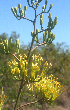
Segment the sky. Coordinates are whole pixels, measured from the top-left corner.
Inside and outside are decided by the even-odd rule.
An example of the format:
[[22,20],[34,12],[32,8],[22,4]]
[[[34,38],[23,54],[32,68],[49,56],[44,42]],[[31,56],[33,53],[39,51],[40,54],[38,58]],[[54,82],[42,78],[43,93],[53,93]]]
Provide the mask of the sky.
[[[25,16],[25,18],[29,19],[33,21],[34,21],[35,17],[35,11],[32,7],[29,7],[27,0],[0,0],[0,35],[4,33],[7,33],[8,35],[8,37],[10,37],[12,33],[12,31],[15,31],[17,35],[20,34],[19,41],[20,44],[27,45],[32,41],[31,31],[35,32],[34,31],[34,26],[32,22],[28,20],[22,18],[19,20],[17,20],[13,13],[12,14],[11,7],[15,8],[15,6],[17,7],[17,11],[18,15],[20,15],[18,7],[19,2],[21,5],[21,10],[22,8],[24,12],[24,7],[26,4],[27,8]],[[42,25],[44,29],[47,29],[48,24],[49,20],[48,16],[50,15],[48,14],[51,13],[52,19],[53,21],[57,15],[58,18],[57,23],[54,28],[54,29],[50,31],[56,35],[56,36],[54,40],[51,42],[54,43],[56,45],[57,42],[60,43],[64,42],[64,45],[61,47],[65,49],[64,50],[68,48],[70,49],[70,0],[48,0],[48,3],[46,7],[45,12],[47,12],[49,8],[51,3],[53,4],[53,6],[49,12],[49,13],[43,13],[43,23]],[[37,14],[40,14],[42,12],[42,8],[44,4],[45,6],[45,0],[43,0],[39,3],[41,4],[37,7],[36,15],[38,15],[36,21],[36,30],[38,27],[39,31],[41,31],[40,19],[40,15]],[[38,34],[38,40],[41,36],[42,40],[43,43],[43,34],[45,31],[42,32]],[[29,0],[29,2],[30,6],[32,6],[31,1],[32,0]],[[34,4],[33,7],[35,8]],[[41,47],[40,45],[39,48]],[[65,47],[68,46],[67,48]],[[41,44],[41,41],[40,42]]]

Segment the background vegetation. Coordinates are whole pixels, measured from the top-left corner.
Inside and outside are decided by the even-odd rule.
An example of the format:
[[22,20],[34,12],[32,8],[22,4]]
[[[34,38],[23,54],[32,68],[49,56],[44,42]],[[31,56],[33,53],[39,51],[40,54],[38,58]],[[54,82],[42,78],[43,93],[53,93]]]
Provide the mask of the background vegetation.
[[[57,81],[61,83],[61,85],[63,85],[64,86],[66,90],[70,90],[70,53],[68,49],[64,52],[64,51],[60,46],[64,43],[60,44],[58,42],[56,46],[53,43],[45,47],[41,46],[40,46],[34,50],[31,54],[32,56],[34,52],[35,55],[38,55],[40,52],[40,54],[43,58],[44,60],[48,61],[48,63],[52,62],[52,67],[48,70],[49,71],[45,73],[49,75],[48,76],[52,74],[55,78],[59,78],[58,79]],[[0,46],[0,93],[1,95],[1,91],[2,87],[4,87],[4,91],[6,96],[7,96],[7,99],[6,99],[4,104],[2,108],[4,110],[13,110],[15,103],[15,99],[16,101],[18,91],[20,86],[20,80],[18,83],[16,80],[16,82],[11,78],[13,77],[10,71],[10,69],[7,63],[7,62],[15,59],[17,62],[17,58],[16,60],[15,57],[9,54],[9,55],[3,53],[2,50],[2,46]],[[27,88],[26,85],[25,85],[22,90],[18,105],[16,106],[18,107],[22,105],[23,104],[24,104],[35,101],[37,100],[31,96],[31,94]],[[34,109],[32,110],[38,110],[40,109],[43,110],[43,103],[37,102],[39,103],[32,104],[25,106],[19,110],[23,110],[24,107],[24,110],[28,109],[30,110]],[[19,39],[19,35],[16,35],[16,32],[12,32],[14,33],[10,36],[12,36],[13,42],[10,46],[9,44],[9,49],[11,53],[14,53],[16,48],[16,44],[15,43],[16,39]],[[27,55],[29,51],[28,52],[31,43],[29,43],[28,46],[26,46],[22,45],[22,48],[21,48],[19,53],[22,55],[25,53]],[[7,35],[6,33],[2,33],[4,34],[0,35],[0,40],[1,38],[4,42],[4,40],[8,39]],[[58,102],[57,99],[60,99],[61,95],[53,102],[54,103],[50,106],[56,106]],[[29,73],[29,75],[31,71],[30,67],[31,67],[32,58],[29,59],[31,59],[28,67]],[[19,54],[15,55],[19,58]],[[37,44],[33,45],[36,46],[36,45]],[[57,45],[57,48],[54,47],[56,47]],[[61,53],[60,51],[61,48]],[[44,107],[46,108],[46,106]],[[37,107],[38,109],[36,109]],[[48,109],[44,109],[46,110]],[[10,38],[9,39],[10,41]],[[40,40],[41,42],[41,39]],[[28,49],[25,49],[26,48]],[[35,94],[35,91],[34,92]]]

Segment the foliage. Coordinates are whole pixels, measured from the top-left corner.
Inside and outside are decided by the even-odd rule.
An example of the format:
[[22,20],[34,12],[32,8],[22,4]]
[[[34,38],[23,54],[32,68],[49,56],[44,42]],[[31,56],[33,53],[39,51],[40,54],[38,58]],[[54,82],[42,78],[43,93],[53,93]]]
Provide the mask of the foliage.
[[[27,85],[30,91],[32,96],[34,96],[33,91],[33,87],[35,84],[36,90],[36,98],[38,94],[39,95],[38,100],[34,102],[40,101],[44,101],[51,104],[59,95],[58,94],[61,89],[61,87],[65,88],[64,87],[60,85],[59,83],[59,82],[52,80],[52,76],[47,77],[46,76],[46,70],[48,73],[49,68],[53,65],[50,63],[49,62],[50,66],[49,66],[47,61],[43,60],[41,56],[40,57],[40,53],[39,56],[34,56],[34,52],[33,55],[33,57],[31,52],[32,51],[37,47],[36,45],[36,47],[32,49],[32,47],[35,40],[37,44],[38,42],[40,46],[41,45],[46,45],[44,46],[51,44],[53,40],[54,40],[56,35],[53,33],[51,33],[51,31],[55,26],[57,23],[58,16],[57,18],[56,16],[53,22],[52,19],[51,12],[50,14],[49,12],[53,5],[52,2],[49,9],[47,12],[45,12],[45,11],[48,1],[49,0],[45,0],[45,6],[44,4],[42,8],[43,10],[41,11],[43,12],[37,15],[35,14],[35,20],[33,21],[26,18],[25,18],[25,14],[27,9],[27,6],[24,7],[24,10],[26,11],[20,10],[21,8],[21,4],[19,3],[18,5],[20,16],[17,14],[17,7],[15,6],[14,10],[13,7],[11,9],[16,18],[19,20],[18,17],[25,19],[29,20],[29,21],[33,22],[34,28],[34,33],[32,30],[31,33],[32,38],[33,36],[31,46],[29,50],[29,52],[26,57],[26,54],[24,54],[24,58],[23,59],[20,53],[19,57],[20,55],[20,61],[15,55],[16,53],[18,57],[20,46],[19,39],[17,39],[16,44],[12,43],[12,37],[10,37],[9,42],[9,44],[7,39],[2,42],[0,44],[2,45],[1,50],[1,52],[7,54],[7,55],[10,54],[14,56],[19,62],[16,62],[15,59],[8,62],[11,69],[12,76],[11,74],[11,76],[7,75],[7,77],[12,79],[12,81],[21,81],[20,87],[19,90],[17,98],[15,94],[15,98],[14,95],[14,93],[13,95],[11,91],[11,93],[13,97],[11,97],[16,99],[16,103],[14,109],[14,110],[16,109],[16,105],[18,105],[18,100],[20,96],[21,91],[23,87],[23,86],[27,84]],[[43,15],[42,13],[49,13],[48,19],[49,17],[48,28],[44,30],[42,26],[43,22]],[[36,0],[35,0],[36,4],[36,6],[33,0],[31,0],[31,2],[32,6],[31,6],[30,6],[29,1],[30,0],[27,0],[29,6],[31,7],[34,8],[35,12],[36,13],[36,11],[34,7],[33,6],[34,4],[36,7],[36,8],[41,4],[39,3],[43,0],[38,0],[38,4]],[[39,31],[38,27],[36,30],[36,19],[38,15],[40,15],[40,21],[41,29],[42,31]],[[39,43],[38,38],[38,33],[44,32],[43,31],[45,31],[43,35],[43,43],[41,44]],[[29,75],[29,73],[27,64],[29,65],[31,58],[30,60],[31,55],[33,58],[34,62],[34,64],[32,61],[32,66],[30,67],[32,70]],[[15,54],[12,54],[10,50],[11,50],[12,46],[16,46],[16,47],[17,48],[12,50],[15,51]],[[34,83],[31,88],[29,88],[30,84],[30,83]],[[41,66],[41,65],[43,65],[42,69]],[[47,78],[50,78],[51,77],[51,80]],[[48,35],[46,38],[47,33]],[[57,86],[58,84],[59,84],[59,86]],[[42,60],[43,62],[40,61]],[[35,39],[36,37],[36,41]],[[2,41],[2,39],[0,40]],[[10,44],[10,48],[9,46]],[[10,86],[12,86],[11,84]],[[61,92],[63,92],[62,90]],[[19,106],[18,108],[20,108]],[[40,74],[42,75],[39,75]]]
[[[50,56],[49,52],[46,51],[47,47],[47,45],[45,49],[43,48],[45,47],[41,47],[42,49],[41,48],[42,51],[40,53],[44,60],[45,59],[49,61],[47,62],[50,62],[51,61],[53,66],[50,68],[49,67],[48,73],[47,71],[48,77],[52,72],[53,74],[57,79],[58,76],[58,81],[62,83],[61,84],[65,86],[66,84],[68,86],[70,84],[69,73],[70,69],[69,71],[69,66],[68,65],[70,64],[69,55],[70,57],[69,53],[69,51],[67,55],[65,54],[66,55],[63,54],[64,52],[62,54],[60,53],[61,54],[56,53],[57,49],[55,48],[53,48],[52,43],[50,46],[49,44],[48,51],[50,51],[50,47],[52,47],[51,51],[51,55]],[[6,92],[4,89],[6,95],[8,99],[6,99],[5,104],[6,102],[10,104],[10,101],[12,104],[11,100],[12,100],[10,96],[8,96],[9,92],[9,89],[7,88],[11,87],[11,91],[13,87],[16,87],[16,91],[12,91],[15,96],[15,92],[19,90],[18,89],[19,86],[14,85],[15,81],[13,79],[13,81],[7,78],[6,77],[9,72],[10,73],[10,69],[8,73],[7,71],[7,69],[3,69],[5,70],[1,73],[6,73],[4,74],[3,74],[2,78],[0,79],[2,79],[4,84],[3,83],[1,87],[4,86],[2,87],[6,88]],[[33,96],[29,95],[30,93],[30,91],[29,93],[27,88],[26,90],[26,86],[24,90],[23,88],[20,96],[21,98],[21,103],[23,101],[24,103],[26,99],[29,101],[27,102],[30,102],[31,100],[30,96],[31,97]],[[6,64],[10,59],[10,57],[9,59],[10,55],[8,56],[6,54],[4,55],[5,54],[1,55],[2,63],[0,65],[4,65],[6,68],[9,68],[5,66],[7,66],[7,64]],[[57,68],[57,66],[60,66],[61,68],[61,70],[65,69],[63,70],[65,71],[58,71],[58,74],[56,70]],[[60,64],[61,60],[62,57],[64,59],[63,62],[64,66],[60,65]],[[20,53],[21,51],[23,56],[25,50],[22,50],[25,48],[19,50],[21,50]],[[24,96],[28,96],[29,98],[28,99],[26,97],[24,98],[23,99]],[[11,86],[9,86],[9,83],[13,85]],[[8,57],[9,60],[7,61],[7,58],[5,57]],[[44,50],[45,54],[44,56],[43,52]],[[53,59],[53,56],[52,58],[53,54],[55,59]],[[65,61],[64,57],[66,57],[66,59]],[[26,93],[27,95],[22,95]],[[39,53],[35,53],[36,55]],[[46,56],[48,56],[48,60],[47,58]],[[28,53],[28,52],[29,51],[25,52]],[[31,73],[30,70],[29,73]],[[36,100],[34,100],[31,101],[35,101]],[[29,67],[28,70],[30,69]],[[10,75],[11,77],[11,74],[9,74]],[[10,106],[12,107],[11,104]],[[60,60],[58,60],[59,58]],[[5,62],[6,62],[6,63],[3,63]],[[34,93],[36,93],[35,91]],[[29,94],[27,94],[28,92]],[[35,103],[34,105],[36,105]],[[56,65],[55,64],[56,62]],[[31,65],[30,66],[31,68]],[[55,68],[56,66],[56,69]],[[20,83],[19,84],[20,86]],[[36,92],[36,89],[35,90]]]

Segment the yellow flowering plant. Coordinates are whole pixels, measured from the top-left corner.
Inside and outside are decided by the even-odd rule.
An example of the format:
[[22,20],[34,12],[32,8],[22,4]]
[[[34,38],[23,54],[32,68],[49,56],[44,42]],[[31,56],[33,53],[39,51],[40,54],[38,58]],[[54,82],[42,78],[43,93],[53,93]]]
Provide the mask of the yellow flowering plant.
[[[46,73],[47,69],[51,67],[52,66],[51,62],[49,66],[47,62],[47,60],[44,64],[44,66],[45,66],[41,74],[41,76],[38,75],[39,69],[40,71],[41,59],[43,62],[42,56],[41,58],[39,53],[39,56],[37,56],[33,54],[33,60],[35,60],[34,63],[32,61],[32,68],[31,66],[32,72],[31,70],[31,75],[29,76],[27,72],[28,70],[29,69],[25,69],[25,63],[27,68],[27,64],[29,64],[25,61],[27,60],[23,61],[24,60],[20,61],[21,72],[22,71],[21,73],[23,73],[25,81],[28,83],[29,80],[29,84],[27,84],[27,86],[31,92],[34,97],[33,90],[33,86],[35,86],[36,90],[36,97],[39,93],[39,95],[38,99],[43,101],[47,101],[46,102],[51,104],[61,93],[65,90],[63,86],[60,85],[60,82],[55,81],[55,76],[53,80],[52,77],[54,75],[51,74],[48,78],[48,74],[46,78]],[[12,63],[14,67],[14,69],[12,69],[11,70],[12,75],[13,73],[17,75],[19,73],[20,73],[19,67],[18,69],[17,67],[17,71],[16,73],[16,69],[15,69],[17,65],[16,66],[17,62],[16,61],[12,62]],[[20,77],[14,76],[16,80],[19,80],[19,78]],[[33,83],[31,88],[30,86],[30,82],[31,83],[34,82],[34,85]],[[13,67],[11,65],[11,61],[10,63],[9,61],[10,65],[8,66]],[[60,90],[61,92],[59,95]],[[19,57],[22,58],[22,56]],[[14,70],[14,73],[13,71]]]
[[0,110],[1,110],[2,106],[4,102],[7,97],[7,95],[5,98],[5,94],[3,90],[3,86],[2,89],[2,93],[0,95]]
[[[20,46],[19,39],[17,39],[16,44],[16,49],[15,54],[11,54],[13,53],[9,52],[8,45],[8,39],[4,40],[4,42],[0,43],[4,48],[4,53],[13,55],[18,61],[17,63],[14,58],[14,61],[10,62],[10,60],[8,63],[10,67],[11,71],[11,73],[13,76],[13,80],[18,81],[20,80],[21,82],[17,97],[16,103],[14,109],[15,110],[16,110],[16,108],[21,91],[24,85],[26,84],[28,89],[29,89],[30,92],[31,90],[32,96],[34,96],[33,91],[33,89],[35,86],[36,94],[34,95],[38,96],[38,100],[37,101],[25,104],[25,105],[33,103],[40,101],[44,101],[51,104],[60,94],[59,95],[60,90],[62,94],[61,88],[65,88],[59,84],[61,83],[54,80],[56,79],[52,79],[52,73],[49,77],[47,74],[48,70],[52,65],[50,62],[50,66],[47,61],[44,62],[44,66],[42,72],[40,71],[41,69],[41,64],[43,60],[41,56],[40,55],[40,54],[37,56],[33,54],[33,60],[31,68],[31,74],[29,75],[28,71],[28,67],[30,59],[31,53],[33,50],[39,46],[43,45],[45,46],[51,44],[53,40],[54,40],[56,35],[53,33],[51,33],[51,31],[55,26],[57,23],[57,21],[58,17],[56,16],[53,22],[52,19],[51,12],[50,14],[49,12],[53,5],[52,2],[49,9],[47,12],[45,12],[45,11],[48,1],[49,0],[45,0],[45,6],[44,4],[42,8],[43,10],[41,11],[43,12],[37,15],[36,14],[36,10],[39,5],[42,0],[38,0],[37,1],[35,0],[36,4],[37,5],[35,5],[34,0],[31,0],[31,2],[32,6],[31,6],[30,6],[29,1],[30,0],[27,0],[29,6],[31,7],[34,8],[35,12],[35,17],[34,21],[33,21],[29,19],[25,18],[25,15],[27,8],[26,4],[24,8],[25,11],[19,9],[21,9],[21,4],[19,3],[18,5],[20,16],[17,14],[17,9],[16,5],[15,8],[11,7],[11,9],[15,17],[19,20],[22,18],[25,19],[26,19],[32,22],[34,26],[34,31],[35,32],[31,31],[32,41],[31,46],[29,50],[28,56],[27,57],[24,53],[24,57],[23,59],[20,53],[19,57],[20,55],[20,60],[14,55],[18,53],[19,53]],[[49,17],[49,21],[48,24],[47,29],[43,29],[42,25],[43,23],[43,15],[42,13],[49,13],[48,19]],[[36,19],[38,15],[40,15],[40,21],[41,29],[42,31],[39,31],[38,27],[36,30]],[[44,32],[43,31],[45,31],[43,35],[43,43],[41,44],[39,43],[38,38],[38,33]],[[2,94],[0,97],[0,107],[2,107],[3,103],[2,96],[1,98]],[[32,47],[35,40],[37,44],[38,42],[39,44],[37,46],[32,49]],[[10,44],[12,44],[12,37],[10,40]],[[20,67],[19,69],[18,62],[20,63]],[[33,83],[31,87],[30,88],[30,83]],[[33,6],[34,4],[36,7],[36,9]],[[20,19],[17,18],[19,17],[21,18]],[[17,109],[20,108],[19,106]],[[38,3],[36,2],[38,1]],[[47,38],[46,36],[47,34]],[[36,37],[36,41],[35,39]],[[40,72],[40,76],[39,74]],[[2,39],[1,40],[2,42]]]
[[[63,87],[64,89],[63,85],[61,88],[60,83],[61,82],[53,81],[56,79],[52,80],[52,77],[54,75],[50,74],[52,75],[48,77],[51,78],[51,79],[47,79],[49,78],[47,77],[46,78],[46,73],[47,67],[44,67],[43,71],[42,72],[40,77],[38,74],[36,80],[35,78],[35,74],[36,76],[35,72],[36,71],[39,71],[41,69],[37,66],[37,62],[35,65],[33,63],[32,67],[33,69],[31,70],[34,72],[30,72],[32,73],[31,76],[32,79],[32,75],[35,80],[35,81],[39,81],[37,80],[41,78],[43,79],[38,82],[35,82],[34,84],[36,88],[36,94],[37,96],[39,92],[40,99],[43,95],[43,99],[45,96],[47,100],[48,103],[49,101],[49,103],[54,101],[59,95],[58,94],[59,92],[62,88]],[[29,88],[30,87],[30,83],[29,86],[27,84],[28,87],[30,91],[33,91],[33,84],[31,88]],[[46,65],[48,65],[47,60],[44,65],[48,66]],[[52,66],[51,62],[49,67],[49,69],[51,65]],[[65,90],[61,91],[61,94],[63,91]],[[39,63],[41,63],[40,61]],[[41,58],[42,58],[42,57],[41,56]],[[37,69],[36,70],[36,68],[37,68]],[[38,68],[39,68],[39,69],[38,70]],[[34,70],[35,68],[35,71]],[[55,77],[54,76],[54,78],[55,78]],[[57,79],[58,79],[58,78],[57,77]]]

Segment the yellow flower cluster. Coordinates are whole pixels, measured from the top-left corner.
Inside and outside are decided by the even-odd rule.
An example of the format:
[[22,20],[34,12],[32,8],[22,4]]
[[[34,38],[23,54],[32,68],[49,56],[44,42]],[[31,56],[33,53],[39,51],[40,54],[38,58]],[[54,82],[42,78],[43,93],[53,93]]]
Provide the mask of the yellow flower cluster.
[[[51,98],[52,101],[56,99],[59,95],[58,95],[60,90],[62,89],[60,83],[61,82],[54,81],[55,79],[52,80],[52,77],[53,75],[52,74],[48,77],[51,78],[51,79],[48,79],[49,78],[44,76],[46,76],[46,72],[48,68],[49,67],[49,69],[52,65],[50,62],[50,66],[48,66],[47,60],[44,65],[45,65],[45,66],[41,74],[41,76],[37,75],[37,78],[34,80],[37,81],[41,78],[39,77],[42,77],[42,81],[41,79],[40,82],[35,82],[34,84],[36,88],[36,94],[37,96],[40,91],[40,95],[39,95],[41,99],[42,96],[47,98],[49,101]],[[32,71],[34,72],[31,73],[32,77],[31,78],[34,76],[35,79],[35,72],[40,70],[40,67],[37,66],[38,63],[34,62],[37,64],[33,65],[35,64],[32,64]],[[31,88],[29,88],[30,86],[30,84],[28,85],[27,83],[27,86],[31,92],[32,90],[33,92],[33,84]],[[33,55],[33,59],[34,61],[34,57]],[[65,90],[61,91],[61,94],[63,91]],[[36,55],[35,58],[36,60]],[[41,58],[40,61],[42,58],[41,56]],[[62,87],[64,88],[63,85]],[[39,59],[38,60],[39,62]],[[41,65],[41,62],[40,63]]]
[[[52,101],[56,99],[59,95],[58,96],[60,89],[61,91],[61,87],[60,82],[55,81],[55,79],[52,80],[52,76],[54,76],[52,74],[48,77],[46,77],[46,72],[47,74],[48,68],[50,68],[52,66],[51,62],[49,66],[46,60],[45,64],[44,62],[44,67],[40,77],[38,74],[38,73],[40,70],[40,66],[38,66],[38,64],[41,65],[41,61],[43,61],[42,57],[41,57],[39,53],[39,56],[37,56],[33,54],[32,58],[33,57],[34,64],[32,61],[32,65],[31,70],[32,68],[31,75],[29,77],[29,82],[31,82],[35,80],[37,82],[34,82],[34,86],[36,87],[36,94],[37,96],[39,92],[39,98],[43,97],[50,101]],[[22,75],[23,74],[26,81],[28,82],[28,74],[27,71],[28,73],[27,65],[28,63],[26,59],[25,61],[25,58],[23,58],[23,61],[22,58],[22,56],[20,56],[20,67],[22,71]],[[11,69],[11,73],[14,74],[15,74],[15,72],[16,70],[16,73],[20,73],[20,71],[18,67],[17,69],[17,64],[19,64],[15,61],[11,62],[13,63],[14,69]],[[32,93],[33,89],[33,84],[31,88],[30,89],[30,84],[28,85],[27,83],[27,86]],[[27,57],[24,53],[24,56],[25,57],[27,58]],[[10,67],[12,68],[11,64]],[[40,81],[37,80],[41,79],[40,80]],[[49,79],[50,77],[51,79]]]
[[[39,95],[39,98],[43,97],[49,100],[50,101],[54,101],[63,91],[65,90],[61,91],[61,92],[59,95],[59,91],[63,88],[62,87],[64,88],[63,85],[61,88],[60,82],[54,81],[55,79],[52,80],[52,76],[54,75],[51,74],[50,76],[46,78],[47,77],[43,78],[42,76],[42,80],[39,81],[41,82],[35,82],[34,84],[36,89],[36,95],[40,94]],[[31,88],[29,88],[30,87],[30,83],[28,87],[28,85],[27,83],[27,86],[31,92],[32,90],[33,92],[33,84]],[[35,79],[37,80],[35,81],[37,81],[41,78],[40,77]],[[38,77],[40,75],[36,76]],[[50,77],[51,79],[49,79]],[[55,78],[55,77],[54,76],[54,78]],[[58,78],[57,77],[57,79],[58,79]]]
[[[9,65],[11,69],[11,73],[14,74],[18,75],[18,77],[17,76],[14,76],[13,80],[15,78],[15,79],[19,79],[20,78],[20,69],[17,67],[18,66],[18,62],[15,61],[15,58],[14,61],[12,61],[12,63],[10,61],[8,63],[11,63]],[[26,60],[25,61],[22,60],[22,56],[21,55],[19,55],[20,56],[20,68],[21,68],[23,74],[24,73],[25,77],[27,76],[27,71],[28,71],[28,69],[25,70],[25,64],[27,66],[28,62],[26,62]],[[13,64],[13,66],[11,66]],[[14,66],[14,69],[13,69]],[[25,55],[25,54],[24,54]],[[24,59],[24,58],[23,58]],[[19,78],[18,78],[19,77]]]
[[49,69],[52,65],[51,62],[49,66],[47,62],[47,60],[44,65],[44,68],[41,74],[42,77],[46,76],[46,72],[48,71],[48,67]]
[[1,108],[4,102],[7,97],[8,96],[5,97],[3,89],[3,86],[2,88],[2,94],[0,96],[0,110],[1,110]]
[[[39,56],[37,56],[35,55],[35,59],[34,59],[34,54],[33,54],[33,60],[35,60],[35,64],[33,64],[33,62],[32,62],[32,67],[31,67],[32,71],[31,71],[31,76],[28,77],[32,78],[30,80],[35,79],[35,72],[39,71],[40,70],[40,66],[37,66],[37,64],[39,63],[41,65],[41,60],[43,60],[42,57],[38,58]],[[22,75],[24,73],[25,79],[27,79],[28,76],[28,73],[27,73],[28,69],[27,69],[27,64],[28,64],[27,60],[25,60],[25,56],[27,58],[27,56],[24,54],[24,58],[22,58],[22,56],[21,55],[19,55],[20,56],[20,67],[22,71],[21,72],[22,72]],[[16,62],[15,60],[14,61],[12,61],[12,63],[9,61],[10,64],[9,65],[11,69],[11,73],[14,74],[16,73],[16,74],[20,74],[20,71],[19,68],[17,67],[18,66],[18,62]],[[13,64],[14,69],[12,68],[11,64]],[[36,63],[36,60],[38,58],[38,63]],[[14,77],[16,77],[15,75]],[[17,77],[16,79],[18,79]],[[41,55],[39,54],[39,55]],[[22,59],[24,59],[22,60]]]

